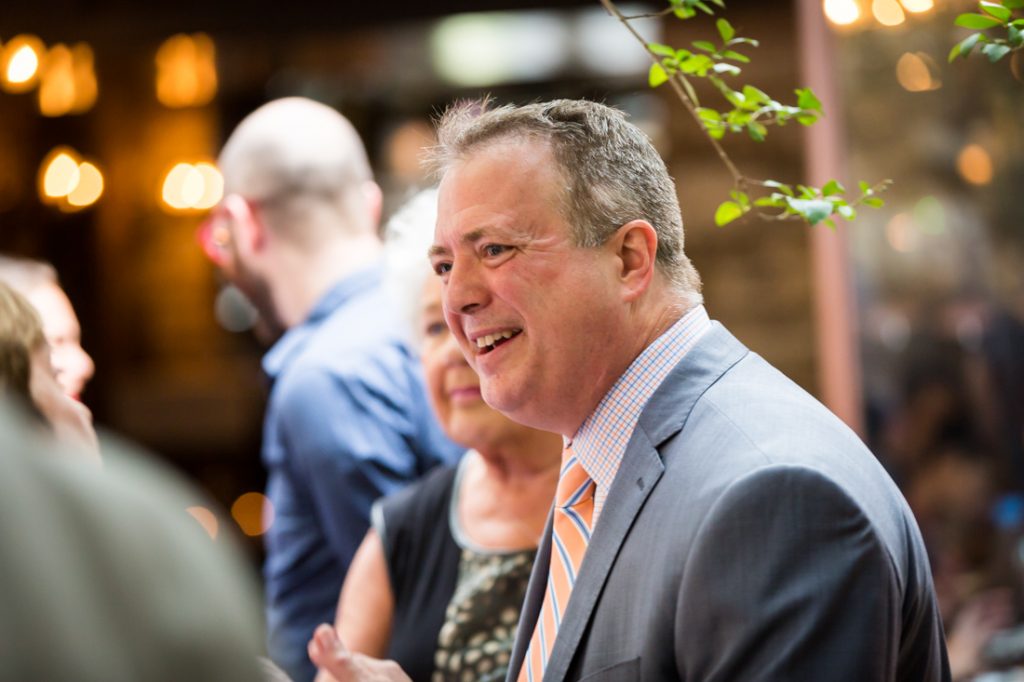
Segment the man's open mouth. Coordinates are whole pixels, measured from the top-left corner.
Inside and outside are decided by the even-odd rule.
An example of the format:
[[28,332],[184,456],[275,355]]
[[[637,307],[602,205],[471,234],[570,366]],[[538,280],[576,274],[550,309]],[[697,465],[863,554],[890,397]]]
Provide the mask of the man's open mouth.
[[512,330],[507,330],[493,334],[480,337],[475,341],[479,354],[485,354],[491,352],[497,347],[508,341],[521,333],[522,329],[516,329]]

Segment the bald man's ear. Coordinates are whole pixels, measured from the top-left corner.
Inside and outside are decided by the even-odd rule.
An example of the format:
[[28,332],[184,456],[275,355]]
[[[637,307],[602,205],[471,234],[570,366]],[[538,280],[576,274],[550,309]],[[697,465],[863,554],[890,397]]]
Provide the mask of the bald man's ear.
[[266,242],[268,236],[266,227],[257,217],[253,206],[247,199],[237,194],[230,194],[222,200],[222,206],[230,218],[231,236],[236,250],[243,253],[249,254],[257,252],[262,249]]
[[629,302],[635,301],[648,289],[655,272],[656,257],[658,240],[654,227],[645,220],[635,220],[621,226],[607,243],[608,247],[614,250],[623,300]]
[[371,226],[374,230],[379,225],[382,214],[382,190],[374,181],[368,180],[363,183],[361,188],[365,203],[367,214],[371,221]]

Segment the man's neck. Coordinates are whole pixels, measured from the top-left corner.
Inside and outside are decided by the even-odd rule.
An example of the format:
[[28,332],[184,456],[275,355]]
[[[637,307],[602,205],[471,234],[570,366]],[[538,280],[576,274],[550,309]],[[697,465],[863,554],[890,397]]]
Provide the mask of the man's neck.
[[305,320],[322,297],[342,279],[369,266],[381,256],[382,247],[380,240],[374,235],[369,234],[358,237],[336,239],[321,245],[311,252],[289,249],[282,253],[278,260],[274,279],[272,283],[275,307],[286,328],[294,327]]

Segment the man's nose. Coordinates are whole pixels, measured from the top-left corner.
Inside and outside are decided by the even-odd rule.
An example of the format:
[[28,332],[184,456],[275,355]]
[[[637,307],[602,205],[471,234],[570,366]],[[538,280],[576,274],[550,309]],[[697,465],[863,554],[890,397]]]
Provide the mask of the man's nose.
[[479,271],[474,265],[459,264],[453,266],[449,274],[447,283],[444,289],[444,303],[447,310],[457,314],[471,314],[487,303],[487,290]]

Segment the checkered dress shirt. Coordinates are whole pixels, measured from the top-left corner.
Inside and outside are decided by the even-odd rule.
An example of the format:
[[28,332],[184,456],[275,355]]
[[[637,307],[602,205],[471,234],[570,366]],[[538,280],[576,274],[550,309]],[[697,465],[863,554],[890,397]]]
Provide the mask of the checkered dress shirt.
[[704,306],[698,305],[690,310],[642,352],[616,382],[598,405],[595,411],[586,419],[570,442],[573,450],[586,472],[596,484],[595,504],[591,528],[595,528],[609,490],[621,464],[628,443],[645,405],[670,372],[712,325]]

